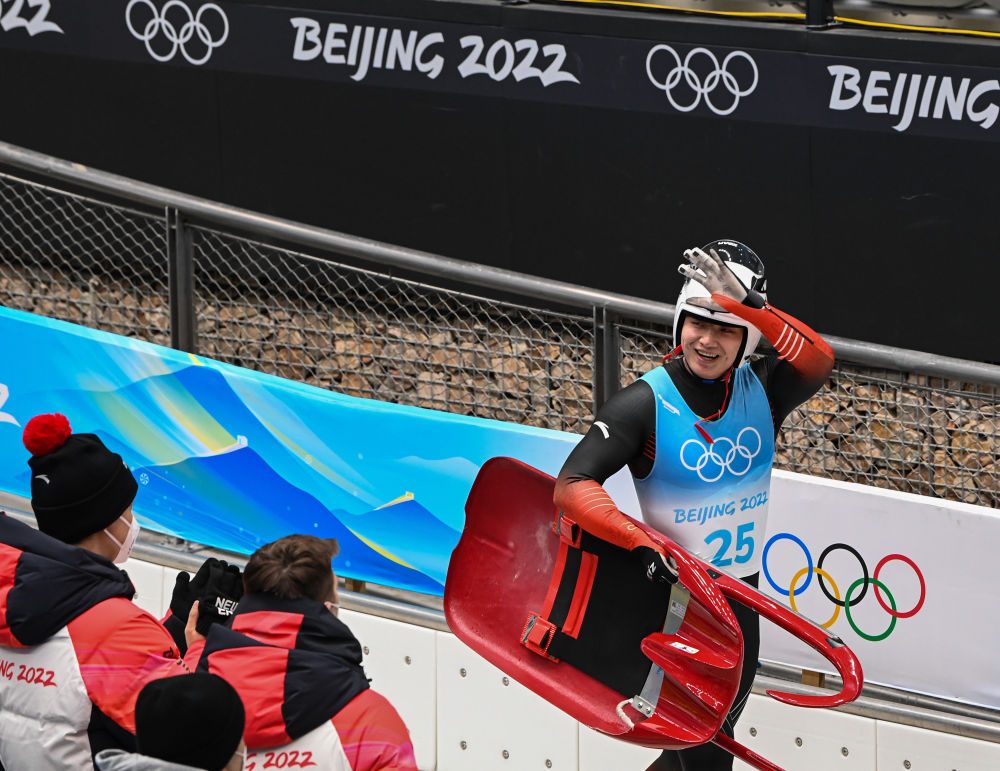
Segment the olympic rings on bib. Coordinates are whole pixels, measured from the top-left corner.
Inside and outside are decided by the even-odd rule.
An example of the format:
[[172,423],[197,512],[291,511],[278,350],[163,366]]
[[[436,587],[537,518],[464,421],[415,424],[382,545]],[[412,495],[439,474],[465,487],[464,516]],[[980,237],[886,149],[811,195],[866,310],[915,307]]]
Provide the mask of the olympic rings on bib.
[[[740,430],[735,442],[727,437],[716,438],[713,444],[708,445],[697,439],[688,439],[680,448],[680,461],[685,468],[696,472],[701,480],[708,483],[718,481],[728,471],[736,476],[742,476],[750,470],[753,458],[759,453],[762,447],[761,435],[750,425]],[[688,450],[689,447],[700,449],[700,454],[695,450]],[[743,443],[745,435],[748,443]]]
[[[779,533],[772,536],[765,545],[762,556],[762,572],[769,585],[779,594],[788,596],[791,608],[797,611],[796,596],[801,596],[808,587],[814,574],[824,595],[834,606],[833,615],[820,626],[828,629],[836,622],[843,607],[850,627],[862,638],[874,642],[886,639],[895,628],[898,619],[909,618],[915,615],[922,607],[926,598],[926,584],[922,572],[912,559],[902,554],[890,554],[882,558],[877,564],[873,574],[869,574],[867,564],[858,550],[848,544],[836,543],[828,545],[821,553],[818,561],[814,564],[811,552],[801,539],[789,533]],[[919,596],[913,607],[908,610],[899,611],[894,597],[886,584],[880,578],[881,571],[887,564],[894,561],[904,562],[912,569],[919,583]],[[796,572],[787,588],[778,585],[770,572],[768,559],[771,547],[782,539],[795,543],[802,551],[807,564]],[[874,594],[879,604],[891,618],[885,630],[877,634],[864,631],[859,627],[852,611],[866,596],[869,585],[874,587]],[[858,560],[862,576],[852,581],[843,597],[833,575],[823,568],[824,561],[833,552],[838,550],[847,551]],[[804,576],[805,580],[801,587],[797,584]]]

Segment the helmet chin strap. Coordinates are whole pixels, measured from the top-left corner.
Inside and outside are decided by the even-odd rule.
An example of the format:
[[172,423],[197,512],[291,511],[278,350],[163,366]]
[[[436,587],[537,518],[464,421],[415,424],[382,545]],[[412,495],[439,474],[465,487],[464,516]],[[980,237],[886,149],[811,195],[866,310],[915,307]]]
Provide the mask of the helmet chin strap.
[[669,360],[676,355],[682,351],[682,345],[677,345],[675,348],[663,356],[663,363],[665,363]]
[[[693,424],[695,428],[709,444],[713,444],[714,440],[704,427],[700,424],[707,421],[713,420],[721,416],[727,405],[729,394],[730,378],[736,366],[735,362],[727,371],[724,376],[725,390],[724,398],[720,407],[716,412],[709,416],[700,419]],[[664,364],[682,351],[682,346],[678,345],[663,357]],[[698,377],[690,369],[682,357],[681,361],[688,373],[695,377]],[[707,381],[702,378],[703,382],[717,382],[719,379]]]
[[729,394],[730,377],[733,371],[734,367],[730,367],[730,369],[726,372],[724,380],[725,384],[725,394],[721,406],[714,414],[700,419],[694,423],[694,426],[709,444],[713,444],[714,440],[708,433],[701,423],[715,419],[721,416],[727,405]]

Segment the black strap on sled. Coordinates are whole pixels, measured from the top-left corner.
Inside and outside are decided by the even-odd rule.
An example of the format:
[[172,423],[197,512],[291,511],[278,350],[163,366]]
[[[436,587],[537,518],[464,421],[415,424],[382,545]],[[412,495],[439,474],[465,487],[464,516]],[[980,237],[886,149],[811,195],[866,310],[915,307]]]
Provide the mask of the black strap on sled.
[[641,651],[640,641],[649,634],[664,630],[669,593],[662,584],[647,580],[645,573],[627,550],[591,535],[561,513],[552,527],[560,539],[559,551],[546,597],[540,610],[529,614],[522,635],[522,643],[531,650],[554,661],[565,661],[628,698],[643,691],[652,663]]

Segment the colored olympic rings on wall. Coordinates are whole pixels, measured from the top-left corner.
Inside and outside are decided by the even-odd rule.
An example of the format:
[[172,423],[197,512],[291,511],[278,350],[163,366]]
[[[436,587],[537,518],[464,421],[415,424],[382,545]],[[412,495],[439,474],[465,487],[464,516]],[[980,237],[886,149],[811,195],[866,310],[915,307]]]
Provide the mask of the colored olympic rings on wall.
[[[886,591],[892,606],[892,611],[890,611],[890,622],[886,630],[880,634],[876,635],[872,635],[863,631],[858,627],[853,618],[850,610],[851,606],[850,599],[854,590],[865,579],[858,579],[849,587],[844,605],[847,618],[852,628],[861,638],[871,641],[879,641],[886,638],[893,630],[897,622],[895,602],[885,585],[877,579],[873,578],[872,583]],[[921,595],[921,604],[923,599],[923,595]]]
[[[790,533],[779,533],[772,536],[765,545],[762,557],[762,571],[767,582],[779,594],[788,596],[791,608],[797,611],[796,596],[801,596],[809,586],[814,575],[823,594],[834,606],[833,615],[820,625],[825,628],[831,627],[839,617],[842,608],[851,627],[862,639],[875,642],[883,640],[892,633],[898,620],[912,617],[921,609],[926,598],[926,584],[922,572],[912,559],[902,554],[888,554],[877,563],[874,572],[870,576],[867,564],[858,550],[848,544],[840,543],[829,544],[822,552],[814,564],[811,552],[801,539]],[[894,597],[886,584],[880,578],[883,568],[893,561],[904,562],[912,569],[919,583],[919,598],[909,610],[899,610]],[[778,586],[770,571],[768,559],[771,547],[781,540],[789,540],[802,550],[806,564],[794,574],[788,587]],[[866,596],[870,584],[873,588],[873,593],[882,609],[891,617],[885,631],[875,634],[861,630],[852,611]],[[846,551],[856,558],[862,575],[851,583],[843,597],[833,575],[823,567],[825,559],[836,550]]]
[[[920,598],[911,610],[904,612],[897,612],[893,603],[892,611],[887,607],[878,592],[880,584],[873,581],[876,587],[875,594],[881,606],[892,616],[898,618],[909,618],[916,614],[922,606],[926,596],[926,587],[923,575],[915,563],[909,558],[900,554],[891,554],[883,558],[876,567],[874,578],[877,578],[883,566],[893,560],[903,561],[913,569],[918,578],[920,585]],[[887,590],[886,591],[887,595],[892,599]]]
[[[808,574],[810,579],[813,573],[821,577],[827,578],[833,586],[839,601],[839,592],[831,575],[821,568],[812,568],[808,566],[799,570],[795,575],[792,580],[788,594],[791,606],[793,610],[798,610],[794,600],[796,584],[801,577]],[[841,602],[836,603],[833,615],[824,623],[820,625],[828,629],[837,619],[840,613],[840,609],[844,604]]]

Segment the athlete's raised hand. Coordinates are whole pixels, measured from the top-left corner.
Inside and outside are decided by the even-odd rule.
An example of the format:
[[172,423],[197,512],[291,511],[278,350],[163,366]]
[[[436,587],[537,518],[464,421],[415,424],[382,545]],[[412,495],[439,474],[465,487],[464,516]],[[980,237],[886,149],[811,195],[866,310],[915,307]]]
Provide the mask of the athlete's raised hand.
[[684,251],[684,257],[689,262],[680,264],[677,271],[687,278],[692,279],[703,285],[710,292],[714,294],[721,294],[742,303],[747,295],[747,289],[713,248],[708,254],[699,248],[692,248]]

